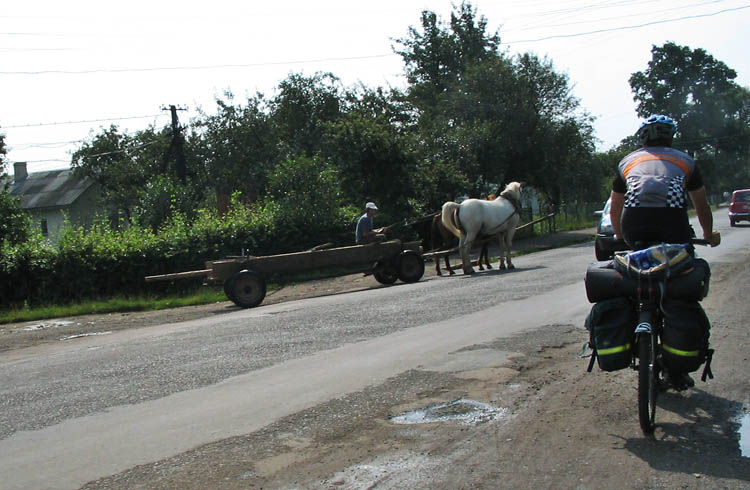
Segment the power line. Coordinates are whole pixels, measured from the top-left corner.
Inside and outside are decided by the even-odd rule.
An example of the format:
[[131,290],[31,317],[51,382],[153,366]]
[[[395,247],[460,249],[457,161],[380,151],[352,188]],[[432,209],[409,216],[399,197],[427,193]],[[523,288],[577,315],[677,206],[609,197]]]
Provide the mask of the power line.
[[87,120],[60,122],[39,123],[18,125],[12,125],[0,126],[0,129],[23,128],[47,126],[66,125],[73,124],[97,122],[113,121],[120,120],[139,119],[157,117],[164,117],[164,114],[155,114],[153,115],[135,116],[111,118]]
[[635,25],[610,28],[599,29],[591,31],[578,33],[553,35],[545,37],[533,39],[519,40],[503,42],[502,44],[520,43],[529,42],[538,42],[553,39],[579,37],[594,34],[617,31],[635,29],[654,25],[677,22],[685,20],[715,16],[724,13],[746,9],[750,8],[750,5],[740,7],[721,10],[716,12],[705,14],[699,14],[695,15],[649,22]]
[[[546,24],[542,27],[551,28],[556,28],[583,24],[600,23],[605,21],[618,20],[631,17],[643,17],[643,12],[637,12],[632,14],[586,20],[580,20],[556,24]],[[651,15],[663,13],[673,13],[677,10],[684,10],[691,8],[704,6],[708,4],[718,3],[724,0],[710,0],[712,1],[684,5],[678,8],[671,7],[660,10],[651,10],[647,13]],[[506,34],[521,31],[525,31],[537,29],[541,27],[539,24],[529,24],[528,26],[524,26],[512,29],[508,29],[503,32]],[[653,0],[647,0],[644,2],[636,2],[639,3],[651,3]],[[576,10],[570,13],[574,14],[580,13]],[[613,5],[606,5],[607,9]],[[550,19],[551,22],[557,19]]]
[[316,59],[276,62],[271,62],[240,64],[227,64],[200,66],[186,66],[164,67],[109,69],[71,70],[51,70],[29,71],[0,71],[0,75],[35,75],[58,74],[71,74],[75,75],[82,74],[107,73],[142,72],[165,71],[194,70],[227,69],[225,68],[243,68],[313,63],[335,61],[342,61],[363,60],[399,56],[398,54],[392,53],[387,54],[381,54],[349,57]]
[[61,142],[35,143],[28,143],[14,144],[13,147],[14,150],[21,150],[31,148],[59,148],[67,146],[84,142],[85,140],[78,139],[80,140],[76,140]]
[[[364,60],[400,56],[394,52],[386,54],[380,54],[357,56],[271,62],[186,66],[135,68],[104,69],[68,70],[7,71],[0,71],[0,75],[34,75],[65,74],[76,75],[85,74],[172,71],[224,69],[290,65],[337,61],[345,61]],[[633,25],[599,29],[590,31],[566,34],[560,34],[531,39],[523,39],[501,42],[505,44],[539,42],[552,39],[579,37],[601,33],[635,29],[662,24],[709,17],[750,8],[750,5],[733,8],[729,8],[709,13],[686,16],[676,18],[653,21]],[[584,9],[582,6],[577,9],[558,10],[558,13],[567,12],[573,13]],[[681,8],[698,6],[701,4],[692,4]],[[595,5],[594,8],[602,8],[603,6]],[[517,30],[525,30],[530,28],[526,27]],[[705,3],[716,3],[716,0]]]

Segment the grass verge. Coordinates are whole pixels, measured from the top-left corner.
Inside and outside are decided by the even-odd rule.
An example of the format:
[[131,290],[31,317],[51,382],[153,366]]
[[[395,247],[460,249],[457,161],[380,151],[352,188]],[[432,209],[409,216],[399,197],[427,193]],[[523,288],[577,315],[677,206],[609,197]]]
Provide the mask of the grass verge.
[[185,306],[201,305],[221,301],[226,301],[226,296],[221,288],[204,287],[189,295],[177,297],[172,296],[163,298],[147,297],[125,298],[115,298],[104,300],[94,300],[68,305],[51,305],[4,311],[0,311],[0,324],[29,321],[53,318],[77,316],[87,314],[97,314],[117,312],[153,311]]

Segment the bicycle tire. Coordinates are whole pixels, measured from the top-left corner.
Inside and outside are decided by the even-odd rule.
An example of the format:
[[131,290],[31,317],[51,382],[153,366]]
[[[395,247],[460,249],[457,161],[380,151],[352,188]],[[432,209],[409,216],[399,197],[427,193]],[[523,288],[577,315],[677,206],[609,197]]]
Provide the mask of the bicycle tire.
[[638,406],[639,422],[643,432],[648,435],[653,434],[655,427],[655,420],[657,389],[656,354],[656,335],[643,333],[638,335]]

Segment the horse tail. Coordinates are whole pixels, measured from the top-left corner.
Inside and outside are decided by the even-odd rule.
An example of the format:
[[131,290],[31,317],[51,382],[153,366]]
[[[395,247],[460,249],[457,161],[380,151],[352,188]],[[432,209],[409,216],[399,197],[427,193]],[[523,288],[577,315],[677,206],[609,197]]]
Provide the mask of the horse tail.
[[460,204],[450,201],[445,203],[442,208],[441,219],[444,226],[447,229],[457,237],[461,237],[460,224],[458,220],[458,212],[460,208]]

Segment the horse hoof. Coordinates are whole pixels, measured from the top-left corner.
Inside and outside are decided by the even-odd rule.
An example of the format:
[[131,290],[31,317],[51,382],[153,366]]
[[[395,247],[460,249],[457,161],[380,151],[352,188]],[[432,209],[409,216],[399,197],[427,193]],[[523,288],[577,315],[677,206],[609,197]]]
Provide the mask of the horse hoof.
[[450,275],[455,275],[455,273],[452,269],[449,274]]
[[510,270],[511,269],[515,269],[515,266],[513,264],[509,264],[507,268]]

